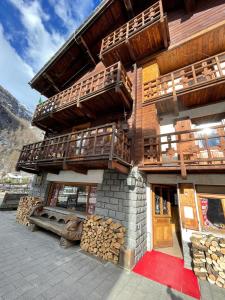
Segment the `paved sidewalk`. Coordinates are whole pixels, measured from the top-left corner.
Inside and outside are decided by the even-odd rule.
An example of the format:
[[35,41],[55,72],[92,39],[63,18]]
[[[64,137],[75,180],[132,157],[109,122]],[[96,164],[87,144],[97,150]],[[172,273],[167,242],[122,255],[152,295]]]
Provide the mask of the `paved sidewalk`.
[[[165,300],[170,299],[179,300],[192,298],[152,281],[133,273],[127,272],[109,263],[104,264],[97,260],[81,252],[78,246],[67,249],[61,249],[58,243],[59,239],[55,236],[43,231],[31,232],[25,227],[15,222],[15,212],[5,212],[0,212],[0,299],[63,299],[81,300],[85,299],[92,300],[98,299],[121,300],[139,300],[143,299],[148,300]],[[208,283],[204,283],[203,288],[203,295],[202,299],[219,300],[225,299],[225,294],[223,290],[209,287]]]

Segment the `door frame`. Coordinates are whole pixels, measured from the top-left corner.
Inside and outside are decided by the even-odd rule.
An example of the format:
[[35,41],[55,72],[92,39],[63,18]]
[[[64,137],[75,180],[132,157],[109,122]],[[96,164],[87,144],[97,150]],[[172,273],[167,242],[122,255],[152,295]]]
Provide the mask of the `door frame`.
[[[151,225],[151,234],[152,232],[151,239],[151,249],[154,249],[154,227],[153,229],[154,223],[154,210],[155,206],[154,199],[154,188],[157,187],[173,187],[176,189],[178,200],[178,205],[179,223],[181,239],[181,244],[182,242],[182,230],[180,217],[180,213],[179,196],[179,188],[178,184],[164,184],[150,183],[150,195],[149,193],[150,199],[150,208],[148,212],[148,213],[152,214],[150,215]],[[170,217],[171,215],[171,210],[170,212]]]

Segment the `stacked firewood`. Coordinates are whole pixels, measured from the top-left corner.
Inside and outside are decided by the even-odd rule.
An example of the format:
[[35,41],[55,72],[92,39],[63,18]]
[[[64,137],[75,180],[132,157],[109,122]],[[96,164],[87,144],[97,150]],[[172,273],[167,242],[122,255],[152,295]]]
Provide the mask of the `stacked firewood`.
[[207,279],[211,284],[216,284],[217,286],[225,288],[225,238],[218,238],[212,235],[196,235],[191,236],[192,248],[193,259],[194,271],[195,273],[200,279],[205,280]]
[[105,219],[99,216],[89,216],[87,220],[83,223],[83,229],[81,241],[81,248],[86,251],[103,259],[114,263],[118,263],[120,250],[121,247],[124,243],[124,237],[125,229],[122,225],[118,223],[114,223],[111,218]]
[[28,226],[30,225],[30,223],[27,217],[31,212],[32,208],[37,205],[42,204],[42,200],[41,199],[37,197],[25,196],[26,197],[21,197],[19,203],[16,215],[16,221],[21,224]]

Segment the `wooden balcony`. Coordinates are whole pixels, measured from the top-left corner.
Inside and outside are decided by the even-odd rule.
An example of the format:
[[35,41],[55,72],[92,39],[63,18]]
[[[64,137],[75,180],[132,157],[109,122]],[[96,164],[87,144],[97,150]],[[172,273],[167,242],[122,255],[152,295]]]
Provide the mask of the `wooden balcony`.
[[166,16],[163,15],[163,10],[161,1],[158,1],[153,5],[110,34],[103,39],[101,47],[100,56],[101,59],[107,66],[120,60],[125,64],[135,61],[145,56],[155,52],[160,49],[168,47],[169,41],[169,34],[167,20]]
[[118,171],[127,173],[130,165],[130,148],[126,132],[121,129],[114,123],[111,123],[104,126],[91,128],[85,130],[69,133],[71,134],[62,135],[52,138],[46,139],[41,142],[25,145],[22,150],[17,165],[17,170],[22,170],[33,173],[37,173],[43,170],[51,172],[58,172],[61,170],[74,170],[82,173],[86,173],[88,169],[103,169],[110,168],[120,170]]
[[167,113],[177,109],[184,110],[193,107],[215,102],[221,100],[225,99],[225,52],[219,54],[193,64],[183,68],[159,77],[143,84],[143,95],[145,104],[156,103],[157,109],[159,114]]
[[187,172],[200,172],[204,171],[211,172],[216,171],[225,172],[225,125],[221,125],[219,126],[215,126],[187,131],[182,131],[165,134],[144,137],[144,158],[140,169],[150,172],[181,172],[182,176],[186,177]]
[[57,94],[41,104],[37,106],[34,114],[32,124],[42,129],[57,129],[62,130],[62,128],[68,128],[72,126],[89,120],[96,119],[98,116],[108,112],[112,113],[120,111],[124,112],[124,108],[130,109],[132,105],[132,84],[125,70],[120,62],[119,62],[81,81],[76,83],[69,88]]

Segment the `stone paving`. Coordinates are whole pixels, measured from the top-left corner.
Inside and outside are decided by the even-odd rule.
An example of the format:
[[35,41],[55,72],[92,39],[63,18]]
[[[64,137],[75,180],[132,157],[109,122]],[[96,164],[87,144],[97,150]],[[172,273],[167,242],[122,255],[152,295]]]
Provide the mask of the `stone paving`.
[[[57,237],[44,231],[31,232],[25,227],[15,222],[15,212],[5,212],[0,212],[0,299],[7,299],[11,300],[16,299],[57,299],[61,300],[66,299],[79,300],[88,299],[131,300],[138,299],[156,300],[160,299],[165,300],[171,299],[176,300],[187,300],[192,298],[136,274],[127,272],[109,263],[104,264],[98,260],[82,252],[78,245],[68,249],[60,248]],[[225,294],[223,290],[215,287],[212,288],[207,282],[202,285],[202,299],[219,300],[225,299]]]

